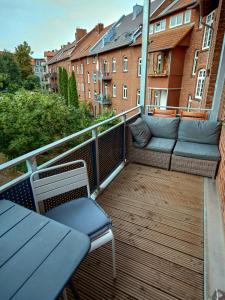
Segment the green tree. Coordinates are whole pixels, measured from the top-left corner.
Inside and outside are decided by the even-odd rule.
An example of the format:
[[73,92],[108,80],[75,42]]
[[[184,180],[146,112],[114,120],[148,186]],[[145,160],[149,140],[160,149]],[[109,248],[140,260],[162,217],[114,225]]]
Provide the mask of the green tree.
[[68,76],[67,72],[65,68],[63,68],[62,71],[62,95],[64,98],[67,105],[68,103]]
[[77,89],[75,75],[74,71],[72,71],[72,74],[69,79],[68,84],[68,104],[77,108],[79,107],[79,103]]
[[64,137],[77,131],[82,130],[84,126],[89,126],[90,122],[90,118],[80,109],[76,109],[73,107],[69,107],[61,101],[61,97],[57,94],[52,94],[37,92],[32,92],[21,90],[11,95],[3,95],[0,104],[0,152],[6,155],[9,159],[14,158],[32,150]]
[[15,56],[18,63],[20,67],[23,80],[33,73],[31,61],[31,57],[32,53],[31,48],[26,41],[24,43],[15,48]]
[[31,91],[36,89],[40,89],[41,88],[40,79],[38,76],[34,75],[29,75],[23,82],[23,86],[26,90],[30,90]]
[[0,56],[0,91],[7,91],[12,92],[17,91],[21,84],[21,74],[19,66],[15,59],[14,55],[6,51],[4,51]]
[[58,80],[59,92],[63,97],[63,87],[62,83],[63,71],[62,67],[59,67]]

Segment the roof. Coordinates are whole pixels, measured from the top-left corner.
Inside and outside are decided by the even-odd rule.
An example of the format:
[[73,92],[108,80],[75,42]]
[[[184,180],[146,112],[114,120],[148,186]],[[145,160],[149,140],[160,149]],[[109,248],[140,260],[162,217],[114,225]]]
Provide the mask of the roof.
[[[177,28],[170,29],[156,34],[152,35],[150,39],[150,44],[148,52],[156,52],[158,51],[172,49],[180,44],[182,46],[188,46],[187,42],[181,44],[182,40],[191,32],[194,26],[194,24],[188,24],[190,25],[181,26]],[[130,46],[133,46],[140,45],[141,43],[141,36],[140,36],[135,43]]]
[[175,0],[169,5],[157,16],[154,19],[160,18],[161,17],[172,13],[187,7],[190,6],[191,6],[197,3],[197,0]]
[[74,49],[74,50],[71,55],[71,60],[74,60],[79,59],[83,57],[87,57],[87,56],[91,55],[89,50],[106,32],[112,25],[110,25],[105,28],[99,33],[99,32],[96,27],[94,28],[88,33],[86,35],[83,39]]
[[48,62],[48,64],[52,64],[69,58],[77,43],[76,41],[71,42],[73,43],[69,43],[58,51]]
[[[143,7],[139,5],[135,5],[132,13],[128,15],[123,15],[106,33],[90,50],[92,54],[96,54],[112,50],[118,48],[126,46],[132,43],[135,34],[141,29],[143,16]],[[156,0],[151,3],[151,16],[155,12],[158,7],[160,7],[164,0]],[[134,18],[134,14],[137,16]]]

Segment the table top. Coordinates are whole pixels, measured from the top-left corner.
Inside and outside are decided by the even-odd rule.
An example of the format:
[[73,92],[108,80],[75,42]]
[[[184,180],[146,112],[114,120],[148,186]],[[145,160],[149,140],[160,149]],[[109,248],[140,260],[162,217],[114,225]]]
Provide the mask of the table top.
[[90,240],[88,236],[57,222],[31,211],[8,200],[0,200],[0,300],[10,299],[17,300],[38,300],[42,299],[49,300],[56,299],[76,269],[87,254],[90,248]]

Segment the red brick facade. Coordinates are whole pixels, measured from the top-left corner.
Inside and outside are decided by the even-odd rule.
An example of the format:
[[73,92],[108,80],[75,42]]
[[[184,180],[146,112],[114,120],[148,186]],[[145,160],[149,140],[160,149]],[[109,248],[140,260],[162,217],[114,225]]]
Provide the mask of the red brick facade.
[[223,209],[224,215],[224,221],[225,219],[225,124],[222,129],[222,133],[220,142],[220,146],[221,160],[219,169],[217,179],[217,183],[221,199],[222,211]]

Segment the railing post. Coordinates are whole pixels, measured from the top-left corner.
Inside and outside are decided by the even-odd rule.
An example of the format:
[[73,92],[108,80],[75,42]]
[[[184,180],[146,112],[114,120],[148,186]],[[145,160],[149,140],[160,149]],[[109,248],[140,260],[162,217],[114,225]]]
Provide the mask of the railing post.
[[32,158],[26,160],[27,171],[32,173],[36,171],[37,171],[37,164],[36,157],[32,157]]
[[126,160],[126,115],[125,113],[122,117],[122,121],[124,125],[123,136],[123,161],[125,164]]
[[98,193],[100,186],[100,177],[99,160],[99,150],[98,133],[97,128],[96,128],[92,130],[92,136],[95,140],[95,154],[96,170],[96,177],[97,191]]

